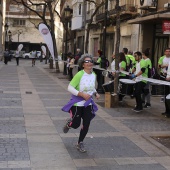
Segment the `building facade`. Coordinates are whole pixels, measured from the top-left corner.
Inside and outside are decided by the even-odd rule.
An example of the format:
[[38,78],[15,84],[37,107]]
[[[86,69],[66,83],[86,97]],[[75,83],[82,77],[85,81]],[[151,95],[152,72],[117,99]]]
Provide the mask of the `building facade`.
[[[120,17],[120,43],[119,52],[125,47],[134,52],[137,51],[142,51],[147,48],[151,48],[151,53],[150,57],[154,65],[156,67],[159,57],[163,55],[164,49],[170,45],[169,36],[169,31],[163,32],[162,25],[166,25],[169,23],[170,13],[169,15],[170,8],[170,4],[169,0],[141,0],[143,1],[135,0],[119,0],[119,7],[121,8]],[[105,55],[111,62],[111,55],[115,52],[116,34],[116,19],[117,15],[115,7],[116,5],[116,0],[96,0],[95,3],[91,2],[87,2],[83,0],[73,0],[72,5],[73,13],[71,30],[74,31],[76,47],[79,48],[85,53],[85,48],[87,32],[87,25],[91,24],[90,25],[90,29],[88,43],[88,53],[92,54],[94,57],[97,56],[97,52],[100,48],[102,50],[105,44]],[[97,5],[103,4],[101,3],[104,2],[104,4],[96,11]],[[95,13],[94,17],[91,23],[91,16]],[[103,38],[106,39],[104,44]],[[106,29],[106,33],[104,33],[104,29]],[[104,23],[106,19],[106,26]]]
[[[41,45],[45,43],[42,36],[40,34],[38,28],[39,23],[42,23],[42,20],[34,13],[22,5],[23,4],[19,5],[14,2],[7,0],[6,11],[6,21],[8,24],[8,30],[10,30],[11,34],[11,40],[10,49],[12,50],[16,50],[17,46],[21,43],[24,45],[23,50],[23,51],[28,52],[34,50],[41,50]],[[54,20],[55,28],[55,32],[57,48],[59,53],[61,52],[62,40],[61,36],[63,28],[57,15],[55,15],[55,22]],[[43,5],[38,5],[40,6],[34,6],[30,7],[32,8],[37,12],[41,14],[42,14],[43,10]],[[49,11],[50,10],[47,10],[45,16],[48,24],[50,19]],[[56,7],[56,10],[60,10],[60,1]]]
[[139,30],[140,50],[145,50],[143,49],[150,48],[151,50],[151,56],[150,56],[155,67],[157,67],[157,63],[159,58],[163,55],[164,55],[164,51],[166,47],[170,47],[170,31],[166,31],[162,28],[166,25],[168,26],[170,21],[170,1],[168,0],[159,0],[157,1],[146,0],[139,2],[139,16],[127,22],[129,24],[135,25],[139,25]]

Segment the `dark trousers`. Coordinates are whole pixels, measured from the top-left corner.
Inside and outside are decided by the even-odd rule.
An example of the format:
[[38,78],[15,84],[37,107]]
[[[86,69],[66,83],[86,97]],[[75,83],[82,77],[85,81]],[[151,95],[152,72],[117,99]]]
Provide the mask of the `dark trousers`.
[[69,75],[69,72],[70,68],[68,66],[67,68],[67,75]]
[[[166,99],[166,97],[169,93],[167,89],[166,88],[167,91],[165,97],[165,109],[166,115],[170,116],[170,99]],[[168,85],[167,88],[169,87]]]
[[86,135],[88,132],[88,131],[92,117],[93,117],[92,110],[92,105],[90,105],[86,107],[81,106],[83,107],[75,106],[71,107],[70,113],[72,118],[72,120],[69,125],[71,127],[75,129],[76,129],[80,126],[81,122],[81,118],[83,120],[82,127],[80,131],[80,133],[78,143],[82,142],[86,136]]
[[73,68],[69,68],[69,72],[70,80],[71,81],[73,77]]
[[[165,104],[165,109],[166,115],[169,115],[170,117],[170,105],[168,104],[170,101],[168,100],[166,100],[166,97],[170,92],[169,88],[170,90],[169,86],[165,86],[165,87],[164,91],[165,90],[164,94],[165,94],[164,98]],[[162,80],[166,81],[166,78],[165,80],[166,76],[161,73],[160,76],[161,74],[160,80]],[[164,76],[165,78],[163,78]]]
[[141,81],[139,83],[138,81],[135,85],[135,89],[134,93],[136,101],[136,108],[139,109],[143,109],[142,102],[141,94],[143,93],[144,88],[146,84],[147,83],[145,83]]
[[4,63],[7,64],[8,62],[8,57],[6,57],[8,56],[4,57]]
[[19,64],[19,57],[16,57],[16,62],[18,66]]
[[[122,100],[125,95],[119,94],[119,101],[123,101]],[[119,80],[122,79],[128,79],[128,77],[126,76],[119,76]]]

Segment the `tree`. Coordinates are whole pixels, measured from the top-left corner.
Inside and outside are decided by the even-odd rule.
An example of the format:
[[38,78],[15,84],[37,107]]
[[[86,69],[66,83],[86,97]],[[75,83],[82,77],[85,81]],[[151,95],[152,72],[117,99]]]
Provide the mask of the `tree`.
[[[116,0],[116,45],[115,52],[115,56],[118,56],[120,43],[120,17],[121,7],[119,5],[119,0]],[[117,72],[116,72],[114,80],[114,93],[117,94],[118,94],[118,82],[119,78],[117,77],[119,77],[119,73]],[[115,57],[115,70],[119,70],[119,58],[117,57]],[[118,103],[118,95],[116,95],[114,101],[115,101],[115,105],[119,104]]]
[[[40,0],[39,2],[32,0],[10,0],[18,4],[22,4],[22,5],[33,13],[36,14],[49,29],[50,30],[53,42],[54,50],[54,56],[58,57],[57,45],[56,44],[55,33],[54,14],[55,10],[56,12],[56,7],[60,0]],[[59,72],[59,69],[58,62],[56,62],[56,72]],[[41,11],[37,11],[36,8],[41,8],[43,5],[43,10]],[[49,18],[51,19],[47,19],[46,14],[49,13]],[[36,28],[38,28],[38,25],[35,25]]]
[[89,0],[85,0],[86,4],[88,2],[94,4],[95,6],[94,12],[92,14],[89,21],[86,25],[87,29],[86,27],[86,31],[85,46],[85,53],[88,53],[88,48],[89,40],[89,36],[91,28],[94,18],[94,17],[97,13],[100,8],[101,7],[105,5],[106,0],[102,1],[101,3],[97,3],[96,1]]

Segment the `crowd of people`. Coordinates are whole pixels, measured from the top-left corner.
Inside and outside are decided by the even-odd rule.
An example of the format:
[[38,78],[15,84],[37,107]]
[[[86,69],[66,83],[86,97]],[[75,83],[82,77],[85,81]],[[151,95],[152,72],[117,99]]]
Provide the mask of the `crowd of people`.
[[[148,48],[142,52],[137,51],[132,55],[131,51],[130,53],[129,53],[127,48],[123,48],[122,52],[118,54],[120,55],[115,56],[113,53],[113,60],[111,64],[111,71],[114,78],[115,70],[115,57],[120,57],[118,58],[120,59],[119,66],[119,71],[126,71],[130,74],[128,76],[122,73],[119,74],[119,80],[124,79],[130,79],[135,80],[134,85],[134,90],[132,95],[134,96],[136,100],[136,104],[134,109],[132,109],[136,112],[140,112],[145,108],[150,108],[151,106],[151,83],[148,81],[142,79],[142,77],[148,78],[152,78],[161,80],[166,81],[170,81],[170,48],[166,48],[164,52],[164,55],[159,59],[158,64],[158,70],[155,70],[149,57],[150,53],[150,49]],[[154,85],[162,88],[163,89],[159,89],[163,95],[163,97],[165,104],[165,112],[161,114],[166,116],[165,117],[169,118],[170,117],[170,113],[169,100],[166,99],[168,94],[170,93],[169,86],[165,85]],[[121,102],[124,96],[120,92],[119,97],[119,101]],[[156,72],[160,72],[160,74],[156,74]]]
[[[19,50],[19,46],[13,54],[12,55],[7,47],[5,51],[4,52],[4,56],[3,54],[4,60],[4,62],[7,66],[9,60],[10,62],[11,60],[12,59],[10,58],[15,57],[16,61],[16,65],[19,66],[19,60],[21,57],[21,51]],[[37,56],[37,52],[38,51],[34,50],[30,53],[32,61],[31,64],[32,62],[32,67],[35,66],[36,59],[39,58]]]
[[[94,94],[98,100],[100,96],[95,88],[95,81],[101,79],[101,77],[97,77],[97,74],[94,73],[94,64],[102,68],[102,62],[104,61],[102,58],[102,51],[98,49],[98,58],[95,62],[92,57],[88,54],[81,55],[79,48],[77,51],[79,55],[74,57],[69,53],[67,62],[68,72],[70,76],[70,82],[68,87],[68,91],[72,94],[70,101],[61,109],[64,111],[70,113],[70,118],[66,122],[63,128],[63,132],[67,133],[71,128],[76,129],[80,126],[81,122],[81,118],[83,120],[78,141],[76,148],[81,152],[86,152],[83,143],[84,138],[85,138],[89,128],[91,120],[95,115],[96,110],[97,112],[97,107],[93,100]],[[123,48],[122,52],[117,55],[113,54],[112,57],[111,69],[110,74],[112,75],[111,78],[113,81],[116,71],[119,71],[119,84],[123,80],[128,81],[127,82],[131,80],[134,84],[132,93],[128,93],[128,95],[134,96],[136,101],[136,105],[132,110],[136,112],[141,112],[145,108],[151,108],[151,95],[150,82],[142,78],[155,78],[155,71],[153,68],[152,63],[149,57],[150,55],[150,49],[148,48],[142,52],[138,51],[133,54],[133,53],[126,48]],[[166,48],[164,52],[164,56],[160,57],[158,64],[158,68],[161,74],[156,78],[166,81],[170,81],[170,48]],[[165,106],[165,112],[161,114],[168,118],[170,117],[170,105],[166,99],[169,93],[170,93],[169,86],[165,86],[164,96]],[[78,71],[73,78],[72,72],[74,63],[78,64]],[[119,90],[119,101],[121,102],[126,94]],[[116,70],[115,65],[115,57],[119,58],[119,70]]]

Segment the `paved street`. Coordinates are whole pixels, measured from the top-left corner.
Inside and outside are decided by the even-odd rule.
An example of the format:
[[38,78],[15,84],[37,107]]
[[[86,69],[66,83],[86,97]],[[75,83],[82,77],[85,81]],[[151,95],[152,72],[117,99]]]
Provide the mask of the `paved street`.
[[164,118],[161,114],[164,110],[164,103],[160,103],[160,97],[156,97],[152,98],[152,108],[137,114],[131,110],[135,103],[133,98],[125,97],[125,103],[122,107],[109,109],[102,107],[104,99],[104,94],[98,102],[99,110],[96,117],[91,123],[90,130],[84,142],[88,153],[81,153],[76,150],[74,146],[76,144],[80,129],[74,130],[71,129],[66,135],[61,131],[66,118],[70,115],[61,111],[61,107],[70,99],[70,93],[66,91],[69,81],[61,74],[55,73],[55,69],[50,70],[48,65],[43,62],[36,61],[35,67],[32,67],[31,60],[20,60],[20,66],[17,66],[14,59],[6,65],[1,60],[0,65],[0,152],[0,170],[170,170],[170,150],[161,144],[155,141],[151,136],[170,136],[170,119]]

